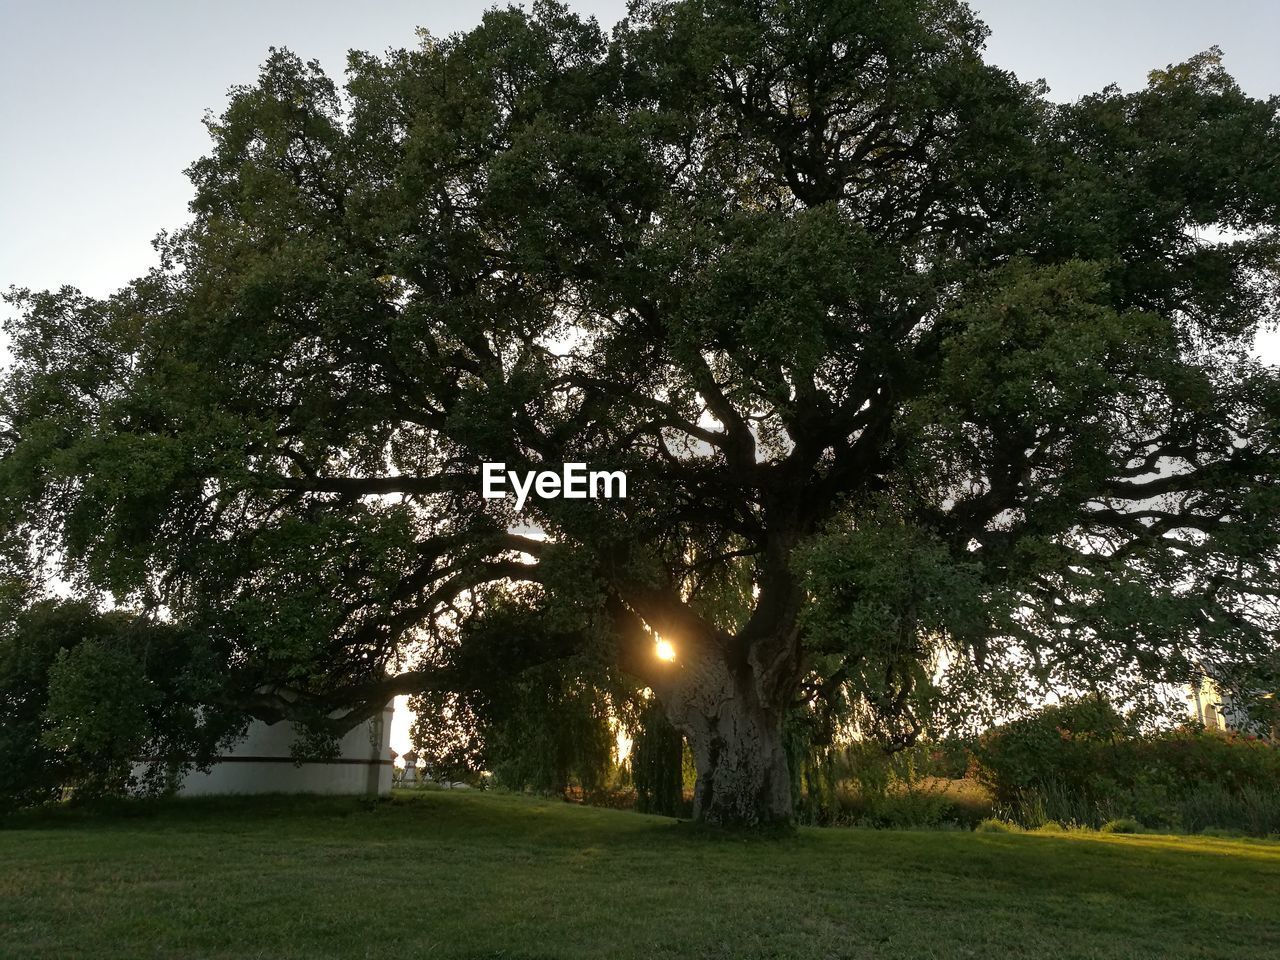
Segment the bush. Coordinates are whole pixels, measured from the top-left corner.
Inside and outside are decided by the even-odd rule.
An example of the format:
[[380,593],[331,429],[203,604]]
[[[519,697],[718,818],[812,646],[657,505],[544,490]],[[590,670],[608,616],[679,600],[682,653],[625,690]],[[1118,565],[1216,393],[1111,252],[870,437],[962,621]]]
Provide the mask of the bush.
[[1280,791],[1280,749],[1254,736],[1235,733],[1226,734],[1190,727],[1162,733],[1147,739],[1144,759],[1148,765],[1159,769],[1177,794],[1207,787],[1221,787],[1233,792],[1239,792],[1246,788]]
[[1059,785],[1088,796],[1107,791],[1115,777],[1129,774],[1135,759],[1125,747],[1138,733],[1129,721],[1105,700],[1091,698],[1052,705],[984,734],[974,747],[974,777],[990,789],[997,802],[1014,803],[1030,793]]
[[1103,701],[1091,699],[1050,706],[987,733],[975,744],[971,772],[994,795],[996,815],[1031,829],[1051,820],[1064,824],[1098,828],[1110,821],[1130,819],[1154,828],[1198,832],[1209,826],[1245,831],[1261,837],[1280,830],[1280,749],[1254,737],[1205,731],[1198,727],[1142,733],[1134,723]]
[[819,750],[810,749],[803,743],[793,744],[790,758],[798,821],[818,825],[853,825],[880,828],[971,827],[991,813],[990,797],[985,788],[970,779],[960,779],[967,764],[967,749],[961,741],[928,742],[888,754],[875,741],[864,740]]
[[934,782],[919,784],[897,784],[883,795],[873,799],[867,812],[867,819],[871,825],[889,828],[913,828],[938,826],[943,823],[951,806],[945,785]]
[[973,829],[979,822],[992,816],[993,812],[992,797],[986,788],[972,779],[948,780],[947,796],[949,801],[949,806],[944,816],[947,820],[967,829]]
[[1246,786],[1240,792],[1239,798],[1244,809],[1248,832],[1256,836],[1267,836],[1280,835],[1280,793],[1251,786]]
[[[44,600],[29,605],[0,626],[0,811],[56,800],[66,795],[82,800],[118,795],[137,788],[156,793],[168,788],[183,768],[210,762],[217,750],[242,732],[245,721],[237,710],[196,705],[220,672],[198,634],[121,610],[102,612],[80,601]],[[140,757],[152,758],[151,769],[139,777],[134,770]]]
[[1016,824],[1006,820],[991,818],[987,818],[978,823],[975,828],[975,832],[986,833],[1001,833],[1001,834],[1021,832],[1021,828]]
[[1209,827],[1200,831],[1200,835],[1207,837],[1230,839],[1239,839],[1248,836],[1244,831],[1213,827]]
[[1141,832],[1142,826],[1138,821],[1132,818],[1116,818],[1108,821],[1102,825],[1101,831],[1105,833],[1128,834],[1135,834]]
[[[967,765],[958,759],[965,749],[961,740],[923,743],[891,755],[867,741],[824,750],[797,750],[792,757],[798,814],[802,822],[882,827],[975,826],[990,819],[1016,824],[1023,829],[1102,829],[1106,824],[1131,821],[1152,829],[1197,832],[1214,827],[1262,836],[1280,833],[1280,749],[1254,737],[1205,731],[1198,727],[1149,732],[1101,698],[1087,698],[1049,706],[990,731],[971,744]],[[969,777],[952,780],[966,765]]]

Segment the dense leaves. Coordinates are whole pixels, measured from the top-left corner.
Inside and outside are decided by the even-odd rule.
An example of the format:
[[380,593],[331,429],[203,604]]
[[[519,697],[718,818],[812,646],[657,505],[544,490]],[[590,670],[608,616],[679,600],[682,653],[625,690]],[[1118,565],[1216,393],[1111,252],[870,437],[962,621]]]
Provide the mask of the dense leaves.
[[[701,816],[752,821],[787,815],[781,720],[796,698],[856,705],[889,741],[909,741],[936,705],[1008,698],[1015,673],[1045,688],[1183,681],[1203,666],[1240,695],[1273,688],[1280,509],[1277,372],[1249,354],[1256,329],[1275,320],[1280,184],[1280,104],[1244,96],[1213,51],[1152,74],[1148,87],[1060,104],[981,59],[985,29],[965,5],[948,0],[770,2],[642,2],[610,37],[553,3],[489,12],[474,31],[350,62],[344,88],[284,50],[209,123],[213,148],[189,169],[196,191],[190,224],[160,238],[157,269],[104,302],[73,292],[15,293],[14,364],[5,379],[1,476],[5,530],[60,558],[69,580],[169,614],[224,666],[222,698],[256,715],[352,725],[397,693],[464,696],[451,652],[492,588],[556,619],[546,629],[578,655],[652,689],[694,749]],[[516,518],[510,500],[481,500],[477,465],[492,460],[520,469],[575,460],[629,472],[628,500],[534,501]],[[503,670],[515,674],[547,657],[530,646]],[[679,651],[671,664],[653,657],[655,632]]]
[[180,630],[119,612],[99,614],[87,603],[45,601],[34,604],[11,620],[0,635],[0,808],[56,799],[68,791],[78,799],[134,788],[159,789],[186,769],[208,763],[219,747],[244,730],[243,710],[218,704],[221,691],[216,666],[205,660],[202,648]]
[[1169,730],[1143,729],[1137,718],[1123,713],[1101,698],[1091,697],[1047,706],[985,733],[973,749],[975,776],[991,790],[999,809],[1033,827],[1046,819],[1097,827],[1114,818],[1135,818],[1144,826],[1195,831],[1208,827],[1243,830],[1264,836],[1280,830],[1280,749],[1256,735],[1210,731],[1192,725]]
[[629,764],[636,797],[636,809],[641,812],[672,816],[681,815],[685,809],[684,784],[684,740],[679,731],[672,726],[661,706],[654,699],[642,705],[638,725],[633,737],[629,758]]

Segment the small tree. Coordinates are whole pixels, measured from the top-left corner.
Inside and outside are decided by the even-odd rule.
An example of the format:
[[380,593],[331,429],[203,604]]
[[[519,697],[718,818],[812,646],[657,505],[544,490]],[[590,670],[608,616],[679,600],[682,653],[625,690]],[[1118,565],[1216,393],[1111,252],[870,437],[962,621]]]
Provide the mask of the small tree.
[[243,730],[243,709],[214,705],[221,689],[216,675],[207,673],[204,652],[181,630],[122,612],[99,613],[88,603],[72,601],[41,601],[18,613],[0,633],[0,808],[56,800],[69,789],[78,800],[134,789],[156,791],[169,787],[177,776],[194,766],[208,766],[218,749]]

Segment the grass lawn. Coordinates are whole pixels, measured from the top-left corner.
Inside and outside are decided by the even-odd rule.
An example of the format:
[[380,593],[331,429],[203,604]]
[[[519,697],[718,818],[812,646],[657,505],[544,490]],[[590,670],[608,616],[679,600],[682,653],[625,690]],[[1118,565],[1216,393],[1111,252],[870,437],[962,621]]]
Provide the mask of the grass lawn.
[[301,798],[188,800],[95,816],[66,810],[19,819],[0,831],[0,957],[7,958],[544,958],[833,958],[1280,957],[1280,844],[1203,838],[802,829],[793,837],[770,840],[715,839],[671,820],[526,798],[457,792],[422,792],[366,808],[353,799]]

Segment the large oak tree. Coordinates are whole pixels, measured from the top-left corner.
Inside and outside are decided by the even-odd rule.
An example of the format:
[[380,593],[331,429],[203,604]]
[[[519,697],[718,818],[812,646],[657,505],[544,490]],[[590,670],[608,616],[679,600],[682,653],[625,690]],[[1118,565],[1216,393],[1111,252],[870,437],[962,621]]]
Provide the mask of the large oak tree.
[[[1147,88],[1055,105],[1043,88],[983,62],[984,25],[955,0],[692,0],[639,3],[611,36],[553,4],[490,12],[474,31],[380,56],[352,54],[345,88],[283,51],[208,124],[213,150],[192,166],[192,222],[158,240],[159,267],[106,301],[74,292],[18,293],[0,467],[8,532],[57,552],[79,584],[156,608],[202,637],[222,679],[212,699],[256,715],[362,720],[394,694],[451,689],[477,619],[524,609],[531,629],[508,641],[509,662],[582,655],[608,662],[651,689],[691,746],[698,771],[696,814],[711,822],[752,824],[788,817],[792,805],[781,724],[797,699],[852,695],[884,737],[909,740],[938,687],[1012,663],[1047,682],[1180,681],[1204,665],[1244,691],[1260,686],[1275,646],[1280,522],[1278,373],[1251,355],[1256,330],[1275,318],[1280,212],[1280,101],[1250,99],[1224,71],[1216,50],[1151,75]],[[478,465],[488,460],[521,470],[578,461],[628,472],[626,500],[510,500],[482,500]],[[675,647],[674,661],[654,656],[655,632]]]

